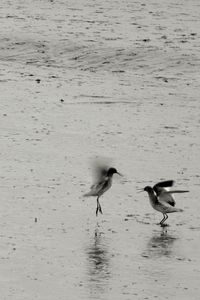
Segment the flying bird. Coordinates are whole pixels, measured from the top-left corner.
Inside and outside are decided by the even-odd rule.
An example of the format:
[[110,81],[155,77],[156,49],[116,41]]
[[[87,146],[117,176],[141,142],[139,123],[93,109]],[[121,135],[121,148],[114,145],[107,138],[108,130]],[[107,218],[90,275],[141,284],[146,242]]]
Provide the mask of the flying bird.
[[178,193],[190,192],[187,190],[169,190],[169,188],[173,186],[174,182],[173,180],[169,180],[167,181],[163,181],[156,184],[153,187],[147,186],[144,189],[148,194],[150,202],[152,206],[155,210],[159,211],[163,214],[163,218],[160,222],[160,225],[163,226],[168,217],[168,213],[178,212],[182,212],[184,210],[177,208],[175,208],[175,201],[173,195],[173,194]]
[[96,165],[95,170],[95,181],[93,185],[91,187],[90,191],[83,196],[87,197],[92,196],[96,196],[97,198],[97,202],[96,215],[97,217],[98,213],[99,211],[102,215],[102,209],[100,204],[99,199],[112,185],[112,182],[113,174],[116,174],[115,173],[121,176],[122,176],[116,169],[112,167],[108,168],[107,166],[100,165]]

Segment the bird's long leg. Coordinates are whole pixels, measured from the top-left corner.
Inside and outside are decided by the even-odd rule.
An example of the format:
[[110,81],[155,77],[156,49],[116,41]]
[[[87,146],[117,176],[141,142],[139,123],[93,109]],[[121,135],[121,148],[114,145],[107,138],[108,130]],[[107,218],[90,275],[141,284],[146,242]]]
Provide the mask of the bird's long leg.
[[163,223],[167,220],[168,216],[165,214],[163,214],[163,218],[160,222],[160,225],[163,226]]
[[98,208],[100,213],[102,214],[102,211],[101,206],[99,200],[99,196],[97,200],[98,202]]
[[165,219],[163,223],[168,219],[168,215],[166,213],[165,215]]
[[98,210],[102,215],[102,211],[101,206],[99,202],[99,195],[97,198],[97,205],[96,212],[96,216],[98,216]]
[[165,214],[163,214],[163,218],[160,222],[161,227],[162,226],[165,220]]
[[168,225],[163,223],[168,219],[168,215],[167,214],[163,214],[164,216],[164,217],[160,224],[162,225],[160,226],[164,226],[163,227]]
[[97,205],[96,212],[96,216],[98,216],[99,206],[99,199],[98,201],[99,197],[97,197]]

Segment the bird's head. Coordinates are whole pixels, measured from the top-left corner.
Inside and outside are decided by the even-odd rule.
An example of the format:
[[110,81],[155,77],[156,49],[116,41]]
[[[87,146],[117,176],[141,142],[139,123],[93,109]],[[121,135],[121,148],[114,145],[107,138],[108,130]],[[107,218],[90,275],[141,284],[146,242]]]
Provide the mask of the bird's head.
[[112,168],[109,168],[107,172],[107,176],[109,176],[109,177],[116,173],[117,174],[121,176],[123,175],[119,173],[116,169],[111,167]]
[[152,187],[148,186],[147,185],[144,189],[144,191],[146,191],[148,193],[152,193],[153,191]]

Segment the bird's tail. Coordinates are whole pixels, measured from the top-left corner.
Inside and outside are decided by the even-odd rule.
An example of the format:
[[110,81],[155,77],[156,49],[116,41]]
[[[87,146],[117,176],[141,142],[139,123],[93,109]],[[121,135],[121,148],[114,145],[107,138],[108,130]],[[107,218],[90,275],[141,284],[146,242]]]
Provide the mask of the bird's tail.
[[185,210],[177,208],[173,207],[171,208],[171,212],[183,212]]
[[83,197],[88,197],[93,196],[93,192],[91,191],[83,195]]

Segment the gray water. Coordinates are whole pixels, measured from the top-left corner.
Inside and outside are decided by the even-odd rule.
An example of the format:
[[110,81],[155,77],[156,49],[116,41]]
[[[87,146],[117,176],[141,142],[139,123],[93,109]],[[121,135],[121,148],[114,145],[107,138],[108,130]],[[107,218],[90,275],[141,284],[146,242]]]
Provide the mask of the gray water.
[[[26,300],[38,299],[42,300],[113,299],[121,300],[136,299],[198,299],[200,294],[199,219],[199,151],[200,147],[199,130],[199,71],[200,21],[198,1],[58,1],[11,1],[3,0],[0,5],[1,34],[0,38],[1,102],[0,134],[1,142],[0,165],[1,172],[0,249],[1,299]],[[165,179],[174,179],[177,189],[188,189],[191,193],[176,195],[176,203],[184,212],[169,215],[168,227],[162,228],[157,225],[163,216],[152,209],[146,193],[138,193],[138,189]],[[95,156],[109,157],[112,163],[124,176],[120,178],[114,175],[112,188],[100,199],[104,215],[95,217],[96,201],[92,198],[82,198],[92,183],[90,161]]]

